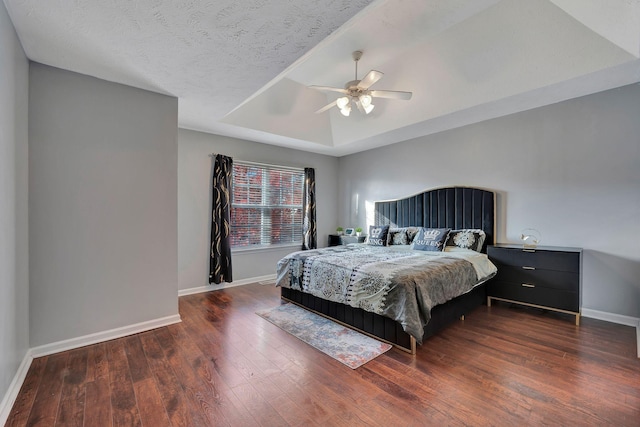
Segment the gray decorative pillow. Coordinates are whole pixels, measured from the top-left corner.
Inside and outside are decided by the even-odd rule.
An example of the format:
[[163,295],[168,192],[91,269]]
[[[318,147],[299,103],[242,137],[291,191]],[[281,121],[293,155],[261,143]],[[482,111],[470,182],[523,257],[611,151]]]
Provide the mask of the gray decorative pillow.
[[450,229],[446,228],[421,228],[413,242],[413,250],[434,251],[443,251]]
[[373,226],[373,225],[369,227],[369,231],[368,244],[374,246],[387,246],[387,237],[389,230],[389,225],[381,226]]
[[408,245],[409,241],[406,228],[390,228],[389,231],[387,245]]
[[486,236],[485,232],[480,229],[462,229],[458,230],[453,230],[449,233],[449,237],[446,243],[446,246],[456,246],[462,248],[471,249],[475,251],[481,252]]

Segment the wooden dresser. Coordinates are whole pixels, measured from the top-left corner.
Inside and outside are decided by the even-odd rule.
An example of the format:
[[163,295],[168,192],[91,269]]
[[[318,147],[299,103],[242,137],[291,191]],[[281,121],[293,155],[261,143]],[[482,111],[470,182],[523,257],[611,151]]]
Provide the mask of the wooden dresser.
[[575,324],[579,325],[580,317],[581,295],[582,249],[576,248],[541,246],[534,248],[525,248],[521,245],[509,244],[498,244],[488,247],[487,252],[488,256],[498,269],[497,275],[487,285],[487,303],[490,307],[492,300],[497,300],[567,313],[575,316]]

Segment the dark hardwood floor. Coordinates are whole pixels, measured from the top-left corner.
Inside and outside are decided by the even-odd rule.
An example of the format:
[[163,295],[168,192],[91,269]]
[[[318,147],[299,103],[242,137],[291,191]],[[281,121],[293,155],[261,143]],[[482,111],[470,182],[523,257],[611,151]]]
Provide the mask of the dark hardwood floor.
[[7,426],[39,425],[132,426],[188,426],[409,425],[489,425],[640,426],[640,362],[636,354],[636,329],[585,318],[577,328],[571,317],[505,305],[479,308],[420,347],[414,357],[395,348],[354,371],[253,314],[256,310],[280,304],[278,288],[255,284],[179,298],[183,323],[34,360],[8,420]]

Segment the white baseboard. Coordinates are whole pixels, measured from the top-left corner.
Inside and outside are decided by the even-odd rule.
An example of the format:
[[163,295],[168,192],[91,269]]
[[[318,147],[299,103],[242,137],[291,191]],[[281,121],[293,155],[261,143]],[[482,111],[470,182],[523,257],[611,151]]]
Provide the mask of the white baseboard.
[[25,379],[33,358],[31,354],[31,350],[28,350],[25,355],[4,397],[0,403],[0,426],[5,425],[6,422],[10,414],[12,408],[15,402],[21,387]]
[[231,282],[226,282],[219,284],[213,284],[204,286],[178,290],[178,296],[183,296],[193,294],[206,292],[229,288],[238,286],[242,286],[247,284],[256,283],[262,281],[266,281],[275,280],[276,276],[275,274],[271,274],[273,275],[268,275],[245,279],[243,279]]
[[161,318],[100,332],[44,345],[31,348],[30,351],[33,358],[40,357],[93,344],[119,338],[130,335],[143,332],[172,324],[182,322],[179,314]]
[[582,316],[624,325],[631,326],[636,328],[636,333],[637,355],[640,359],[640,318],[631,317],[631,316],[622,315],[595,310],[582,308],[581,311]]
[[591,309],[581,308],[581,315],[585,317],[601,320],[607,321],[613,323],[636,327],[640,321],[640,318],[637,318],[629,316],[606,312]]

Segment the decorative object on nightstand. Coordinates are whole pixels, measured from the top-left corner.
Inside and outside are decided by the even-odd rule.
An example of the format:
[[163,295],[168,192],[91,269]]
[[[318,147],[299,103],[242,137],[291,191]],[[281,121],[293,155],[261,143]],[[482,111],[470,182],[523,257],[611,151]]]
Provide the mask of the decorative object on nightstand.
[[355,228],[356,236],[360,237],[360,236],[362,232],[362,228],[361,227],[357,227]]
[[336,234],[339,236],[343,235],[344,229],[343,227],[339,226],[336,229]]
[[539,246],[532,248],[524,248],[520,245],[510,244],[496,244],[487,248],[487,254],[489,258],[496,266],[498,270],[497,275],[488,282],[487,293],[487,305],[491,307],[491,301],[496,300],[513,303],[575,315],[575,324],[579,325],[580,318],[581,296],[582,248]]
[[523,248],[533,248],[537,247],[541,240],[541,235],[539,231],[535,229],[531,228],[523,229],[520,237],[523,243]]
[[355,232],[353,228],[346,228],[344,234],[348,236],[353,236]]

